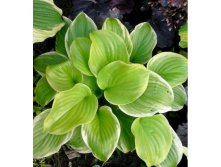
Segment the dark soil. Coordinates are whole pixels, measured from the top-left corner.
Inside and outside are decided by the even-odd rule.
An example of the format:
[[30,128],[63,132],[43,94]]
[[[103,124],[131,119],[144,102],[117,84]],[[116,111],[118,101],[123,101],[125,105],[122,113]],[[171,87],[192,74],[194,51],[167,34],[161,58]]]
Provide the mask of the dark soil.
[[[115,17],[121,20],[130,31],[139,23],[149,21],[157,33],[158,39],[157,47],[152,51],[154,56],[159,50],[164,51],[171,51],[171,49],[178,54],[181,49],[178,45],[179,42],[178,29],[181,25],[187,21],[187,9],[186,0],[144,0],[131,0],[127,1],[123,0],[115,1],[117,0],[97,0],[97,3],[94,3],[94,0],[54,0],[56,5],[63,10],[63,15],[72,19],[81,11],[83,11],[89,15],[96,23],[100,27],[106,17]],[[145,163],[137,156],[135,151],[126,154],[116,151],[114,153],[108,161],[104,164],[100,161],[94,158],[92,154],[80,154],[70,150],[64,145],[59,152],[43,160],[34,160],[36,167],[41,165],[49,167],[97,167],[101,166],[110,167],[146,167]],[[170,124],[177,133],[181,140],[184,146],[187,146],[187,106],[184,106],[184,108],[177,112],[169,112],[165,114]],[[55,42],[55,37],[49,38],[43,42],[34,44],[33,48],[34,52],[34,58],[43,53],[54,50]],[[187,160],[185,156],[183,156],[182,160],[177,167],[187,167]],[[35,71],[34,74],[34,84],[38,81],[39,77]],[[176,3],[175,5],[171,6],[171,2]],[[181,50],[187,51],[185,48]],[[93,166],[98,165],[100,166]]]

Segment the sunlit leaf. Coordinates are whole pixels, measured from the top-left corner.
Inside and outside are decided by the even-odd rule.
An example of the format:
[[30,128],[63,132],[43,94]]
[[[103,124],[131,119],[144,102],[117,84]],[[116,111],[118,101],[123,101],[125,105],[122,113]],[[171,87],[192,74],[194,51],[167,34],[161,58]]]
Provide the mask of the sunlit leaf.
[[75,67],[76,68],[84,74],[89,76],[93,76],[93,75],[90,70],[88,64],[90,52],[91,40],[90,42],[89,38],[81,37],[77,38],[72,42],[70,49],[70,54],[69,56],[71,61]]
[[58,52],[66,56],[67,56],[67,54],[65,46],[65,36],[66,32],[69,27],[70,23],[71,25],[71,20],[66,17],[63,16],[63,21],[64,19],[65,24],[60,31],[56,34],[55,49]]
[[82,82],[83,83],[88,86],[91,90],[93,94],[94,94],[99,98],[101,97],[103,92],[102,91],[99,87],[98,87],[96,78],[92,76],[85,76],[84,74]]
[[122,38],[116,34],[110,31],[100,30],[99,30],[90,34],[90,38],[92,42],[91,46],[89,62],[89,67],[92,73],[96,76],[97,76],[100,70],[105,66],[110,63],[114,61],[119,60],[126,62],[129,62],[129,54],[128,54],[126,46]]
[[183,153],[187,158],[188,160],[188,148],[184,146],[183,147]]
[[134,101],[140,97],[143,94],[147,87],[149,78],[149,72],[142,65],[138,64],[127,64],[121,61],[116,61],[109,64],[102,69],[98,75],[97,80],[98,85],[103,91],[104,89],[104,95],[107,101],[108,101],[112,104],[118,105],[122,105],[130,103]]
[[46,70],[46,78],[51,87],[58,92],[70,89],[76,84],[82,81],[82,74],[74,67],[73,66],[70,61],[66,61],[66,62],[59,64],[51,66],[48,66]]
[[187,100],[187,97],[186,92],[183,86],[184,85],[181,85],[177,86],[173,88],[174,96],[174,102],[172,104],[172,110],[170,111],[177,111],[182,109],[185,104]]
[[138,99],[133,102],[126,105],[121,105],[119,106],[122,111],[129,115],[136,117],[142,117],[151,116],[157,113],[158,112],[166,112],[171,110],[171,105],[174,99],[173,91],[170,85],[161,77],[157,74],[151,71],[149,71],[150,75],[148,85],[144,93]]
[[118,19],[114,18],[107,18],[104,23],[102,29],[104,30],[108,30],[113,32],[119,35],[124,41],[126,45],[128,53],[129,53],[129,55],[131,54],[133,46],[130,36],[130,35],[127,29]]
[[187,80],[188,74],[188,70],[187,68],[188,64],[187,59],[183,56],[179,54],[171,52],[162,52],[151,58],[147,65],[147,68],[157,73],[158,74],[168,82],[172,87],[172,88],[177,86],[183,83]]
[[179,34],[180,38],[179,46],[182,48],[187,48],[188,46],[188,32],[187,27],[188,27],[187,23],[183,25],[182,25],[179,30]]
[[33,43],[40,42],[44,41],[46,38],[52,37],[64,26],[64,22],[62,18],[62,10],[57,7],[53,2],[54,1],[46,0],[34,0],[33,3]]
[[90,148],[94,156],[98,159],[102,161],[104,161],[108,160],[114,151],[117,145],[119,139],[120,133],[120,125],[118,120],[114,114],[112,112],[111,108],[107,106],[103,106],[101,107],[100,107],[96,114],[96,115],[93,120],[93,121],[88,124],[86,124],[82,125],[82,129],[81,130],[83,139],[88,147]]
[[84,13],[82,12],[77,15],[77,16],[73,21],[69,27],[69,28],[66,33],[65,38],[65,44],[66,50],[69,56],[70,52],[70,47],[72,43],[75,39],[75,38],[80,37],[89,37],[89,34],[94,31],[97,30],[97,27],[91,18],[90,18]]
[[93,120],[94,117],[96,113],[98,106],[98,102],[96,96],[92,94],[92,93],[88,86],[80,83],[75,85],[72,89],[58,93],[55,97],[51,111],[45,120],[44,125],[45,130],[52,134],[64,134],[70,131],[76,127],[83,124],[88,123]]
[[71,138],[67,144],[69,146],[76,151],[80,153],[89,153],[91,152],[89,148],[88,148],[83,140],[81,133],[81,126],[76,127],[73,131],[73,134]]
[[48,104],[54,97],[56,93],[56,91],[52,89],[50,85],[48,83],[45,77],[42,77],[38,82],[35,89],[35,98],[36,102],[42,106],[44,106]]
[[35,117],[34,121],[33,130],[33,158],[38,159],[49,156],[59,151],[62,145],[66,143],[71,137],[72,135],[72,131],[66,134],[60,135],[56,135],[48,134],[48,133],[44,131],[43,126],[44,121],[46,117],[50,111],[50,109],[43,111],[42,113]]
[[39,56],[35,59],[34,60],[34,66],[35,70],[41,74],[45,74],[46,70],[46,67],[50,65],[60,64],[61,63],[68,60],[65,56],[57,52],[52,51],[52,52],[43,53],[43,54]]
[[134,63],[139,63],[143,64],[148,62],[147,61],[152,57],[152,52],[155,47],[157,43],[157,37],[155,32],[149,23],[145,22],[146,23],[141,23],[137,25],[133,31],[131,33],[131,37],[133,45],[133,49],[131,54],[130,61]]
[[170,129],[172,129],[172,133],[173,139],[171,147],[166,159],[161,163],[158,165],[156,166],[159,167],[177,167],[177,166],[181,160],[182,159],[183,151],[183,147],[181,142],[179,138],[172,128]]
[[135,137],[135,146],[137,155],[149,166],[157,165],[164,161],[166,159],[167,155],[168,154],[172,144],[172,135],[171,128],[167,120],[162,114],[158,114],[151,117],[149,117],[137,118],[133,123],[131,128],[132,132]]
[[135,118],[133,117],[131,117],[123,113],[119,110],[115,109],[113,109],[113,112],[118,119],[120,124],[121,130],[120,137],[119,139],[117,148],[123,152],[126,153],[135,149],[135,143],[134,136],[131,131],[131,126]]

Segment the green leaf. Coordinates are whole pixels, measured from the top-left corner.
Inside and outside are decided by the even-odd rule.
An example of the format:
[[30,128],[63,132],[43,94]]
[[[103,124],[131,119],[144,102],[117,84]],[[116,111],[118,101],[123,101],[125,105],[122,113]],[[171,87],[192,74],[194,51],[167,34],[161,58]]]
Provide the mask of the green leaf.
[[147,67],[148,69],[153,71],[160,75],[163,78],[172,86],[172,88],[177,86],[183,83],[187,80],[188,75],[188,71],[187,68],[188,64],[187,59],[183,56],[179,54],[171,52],[162,52],[151,58],[147,65]]
[[70,89],[76,84],[82,81],[82,75],[77,69],[73,67],[70,61],[66,61],[66,62],[59,64],[51,66],[48,66],[46,70],[46,78],[51,87],[58,92]]
[[65,44],[66,50],[69,56],[70,52],[70,47],[72,43],[75,39],[75,38],[80,37],[89,37],[89,34],[94,31],[97,30],[97,26],[96,25],[91,18],[90,18],[84,13],[82,12],[77,15],[77,16],[73,21],[69,27],[69,28],[66,33],[65,38]]
[[142,65],[138,64],[127,64],[121,61],[116,61],[109,64],[102,69],[98,75],[97,80],[98,85],[103,91],[104,89],[104,95],[107,101],[115,105],[122,105],[130,103],[134,101],[140,97],[143,94],[147,87],[149,78],[149,72]]
[[73,134],[70,140],[67,144],[69,146],[76,151],[80,153],[90,153],[91,151],[86,145],[84,141],[83,140],[81,133],[81,126],[76,127],[73,131]]
[[94,96],[89,88],[89,87],[83,84],[80,83],[75,85],[72,89],[58,93],[55,97],[51,111],[45,120],[44,125],[45,130],[52,134],[58,134],[56,135],[64,134],[70,131],[76,127],[83,124],[88,123],[93,120],[94,117],[96,113],[98,106],[98,101],[95,95]]
[[71,137],[72,135],[72,131],[66,134],[62,135],[56,135],[48,134],[48,133],[44,131],[43,126],[44,121],[46,117],[50,111],[50,109],[43,111],[42,113],[35,117],[34,121],[33,130],[33,157],[34,159],[38,159],[49,156],[59,151],[62,145],[66,143]]
[[129,53],[129,55],[131,54],[133,46],[132,41],[130,37],[130,35],[127,29],[118,19],[114,18],[107,18],[104,23],[102,29],[104,30],[108,30],[113,32],[119,35],[124,41],[126,45],[128,53]]
[[183,153],[187,158],[188,160],[188,148],[184,146],[183,147]]
[[150,75],[148,85],[144,93],[138,99],[133,102],[126,105],[121,105],[119,106],[122,111],[128,115],[136,117],[142,117],[151,116],[157,113],[158,112],[166,112],[171,110],[171,105],[174,99],[173,91],[170,85],[161,77],[157,74],[151,71],[149,71]]
[[47,81],[45,77],[42,77],[38,82],[35,89],[35,98],[36,102],[42,106],[44,106],[48,104],[54,97],[56,93],[50,86]]
[[60,31],[56,34],[55,49],[58,52],[66,56],[67,56],[67,54],[65,46],[65,35],[68,29],[70,24],[71,24],[71,20],[68,18],[63,16],[63,21],[64,19],[65,24]]
[[36,71],[42,75],[45,74],[46,70],[46,67],[50,65],[53,65],[58,64],[64,62],[68,60],[65,56],[57,52],[51,51],[53,52],[50,52],[44,53],[37,57],[34,61],[34,67]]
[[101,91],[99,87],[98,87],[96,78],[92,76],[85,76],[84,74],[83,79],[82,83],[83,83],[88,86],[91,90],[93,94],[95,94],[97,98],[100,98],[101,97],[103,93],[102,90]]
[[99,30],[90,34],[90,38],[92,42],[91,46],[89,62],[89,67],[92,73],[96,76],[97,76],[100,70],[105,66],[110,63],[114,61],[119,60],[126,62],[129,62],[129,54],[128,54],[126,46],[123,40],[121,37],[111,31]]
[[88,64],[90,52],[91,41],[87,38],[83,37],[78,37],[80,38],[76,38],[72,43],[70,49],[70,55],[69,57],[71,61],[75,67],[76,68],[84,74],[89,76],[93,76],[93,75],[90,70]]
[[152,56],[152,52],[155,47],[157,43],[157,36],[155,32],[149,23],[145,22],[146,23],[141,23],[135,27],[135,28],[131,33],[131,37],[133,45],[133,49],[131,54],[130,61],[134,63],[139,63],[144,64],[148,62],[148,61]]
[[93,155],[98,159],[102,161],[107,161],[110,157],[114,151],[117,145],[120,134],[120,126],[119,122],[116,117],[112,112],[111,108],[107,106],[104,106],[100,107],[96,114],[96,115],[93,120],[93,121],[88,124],[86,124],[82,125],[82,129],[81,130],[83,139],[88,147],[91,149]]
[[179,46],[182,48],[187,48],[188,46],[188,34],[187,27],[188,27],[187,23],[185,24],[184,25],[180,27],[179,32],[180,39]]
[[172,104],[172,111],[177,111],[182,109],[187,100],[187,97],[186,92],[183,86],[184,85],[181,85],[177,86],[173,88],[174,96],[174,102]]
[[172,133],[173,139],[171,147],[166,159],[160,164],[156,166],[158,167],[177,167],[177,166],[181,160],[182,159],[183,151],[183,147],[181,142],[179,138],[172,128],[170,129],[172,129]]
[[33,43],[45,41],[44,40],[49,37],[53,37],[64,25],[64,22],[62,18],[62,10],[57,7],[53,2],[54,1],[46,0],[34,0],[33,3]]
[[120,124],[121,130],[120,137],[119,139],[117,148],[123,152],[123,153],[127,153],[135,149],[135,142],[134,137],[131,131],[131,126],[135,118],[133,117],[131,117],[123,113],[118,109],[113,109],[113,112],[118,119]]
[[166,159],[167,155],[168,154],[172,144],[172,135],[171,128],[167,120],[162,114],[158,114],[151,117],[137,118],[133,123],[131,128],[132,132],[135,137],[135,145],[137,154],[147,165],[148,166],[157,165],[164,161]]

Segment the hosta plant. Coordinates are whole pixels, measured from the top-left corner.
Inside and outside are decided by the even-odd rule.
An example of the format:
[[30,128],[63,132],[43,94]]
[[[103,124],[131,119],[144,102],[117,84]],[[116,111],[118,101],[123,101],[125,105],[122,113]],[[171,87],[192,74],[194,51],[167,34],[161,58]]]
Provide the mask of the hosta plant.
[[[67,144],[73,149],[81,153],[91,153],[98,159],[106,162],[117,148],[124,153],[131,151],[136,151],[137,155],[149,166],[174,167],[179,163],[183,154],[183,147],[178,137],[170,125],[163,113],[171,111],[177,111],[181,109],[186,101],[186,95],[185,90],[182,85],[187,79],[187,59],[180,54],[169,52],[161,52],[153,57],[152,52],[157,42],[156,34],[148,22],[140,23],[130,34],[123,24],[117,19],[107,17],[100,31],[94,23],[85,13],[80,13],[71,23],[66,26],[66,30],[59,34],[58,50],[65,50],[65,52],[52,51],[38,56],[34,61],[34,68],[42,77],[37,84],[35,91],[35,99],[41,106],[47,108],[34,118],[34,158],[40,158],[48,156],[58,152],[62,145]],[[51,105],[47,105],[52,101]]]

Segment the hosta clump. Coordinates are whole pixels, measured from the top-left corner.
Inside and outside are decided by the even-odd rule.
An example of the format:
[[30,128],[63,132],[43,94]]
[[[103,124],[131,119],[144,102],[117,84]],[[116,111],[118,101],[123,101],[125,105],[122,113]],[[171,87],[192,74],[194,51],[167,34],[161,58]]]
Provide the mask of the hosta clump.
[[127,30],[119,20],[111,18],[106,19],[101,30],[97,30],[97,28],[93,21],[84,13],[80,13],[67,28],[66,32],[63,37],[64,43],[62,50],[65,49],[67,54],[58,53],[60,48],[55,52],[51,52],[41,55],[34,60],[34,67],[42,76],[35,90],[36,101],[43,107],[53,100],[52,108],[44,111],[35,118],[34,127],[34,158],[41,158],[55,153],[65,143],[80,153],[91,153],[98,159],[106,162],[117,148],[125,153],[136,150],[138,156],[149,166],[156,165],[156,166],[175,167],[179,162],[183,153],[183,148],[179,139],[162,113],[181,110],[186,101],[186,94],[182,84],[187,80],[187,59],[180,54],[169,52],[162,52],[152,57],[152,52],[157,43],[156,39],[156,35],[149,23],[145,22],[136,26],[130,35]]

